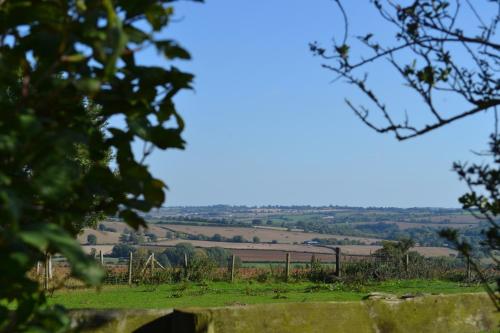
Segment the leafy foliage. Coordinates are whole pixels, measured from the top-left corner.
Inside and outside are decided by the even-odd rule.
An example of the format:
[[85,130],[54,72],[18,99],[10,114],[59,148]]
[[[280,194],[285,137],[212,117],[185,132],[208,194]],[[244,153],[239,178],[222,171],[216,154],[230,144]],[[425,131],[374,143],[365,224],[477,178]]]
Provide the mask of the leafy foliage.
[[411,239],[402,239],[397,242],[383,241],[382,244],[382,248],[378,249],[374,254],[394,259],[400,260],[408,253],[411,248],[415,246],[415,242]]
[[87,244],[92,245],[96,245],[97,243],[97,237],[93,234],[89,234],[87,237]]
[[125,258],[129,257],[130,252],[134,253],[136,252],[136,248],[132,246],[125,244],[116,244],[118,245],[114,245],[112,249],[111,256],[117,258]]
[[[189,59],[189,53],[173,40],[156,39],[157,32],[167,26],[174,12],[168,1],[90,0],[8,1],[0,2],[0,146],[0,261],[3,267],[10,267],[0,274],[0,331],[25,331],[33,327],[54,332],[64,330],[67,325],[60,308],[48,308],[37,284],[25,274],[47,253],[61,253],[71,262],[73,274],[90,284],[98,284],[104,273],[81,249],[74,237],[84,225],[95,222],[88,218],[96,213],[119,215],[134,229],[146,224],[136,211],[147,211],[162,204],[165,198],[165,184],[151,175],[143,161],[155,147],[162,149],[181,149],[185,146],[181,134],[184,124],[171,99],[180,91],[191,88],[192,75],[173,67],[168,68],[140,65],[137,59],[142,48],[153,47],[169,59]],[[143,157],[135,155],[131,145],[135,141],[144,141]],[[108,124],[113,117],[125,121],[126,128],[114,127]],[[114,169],[109,164],[109,154],[112,150],[113,156]]]
[[196,251],[192,244],[188,243],[178,243],[175,247],[169,248],[163,252],[167,257],[169,261],[172,266],[182,267],[184,264],[184,256],[186,256],[188,263],[195,257]]

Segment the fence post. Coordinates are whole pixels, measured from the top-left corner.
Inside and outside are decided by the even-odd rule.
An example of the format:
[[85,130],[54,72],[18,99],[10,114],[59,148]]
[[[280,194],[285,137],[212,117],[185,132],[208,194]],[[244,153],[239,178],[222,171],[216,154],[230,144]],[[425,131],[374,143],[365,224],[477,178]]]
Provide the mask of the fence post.
[[285,275],[286,281],[288,281],[290,273],[290,253],[286,253],[286,260]]
[[188,273],[188,258],[186,253],[184,251],[184,277],[188,278],[187,277]]
[[100,262],[101,266],[105,266],[104,265],[103,253],[101,249],[99,252],[100,260]]
[[151,277],[153,277],[154,273],[154,252],[152,252],[151,257],[150,267],[151,273]]
[[407,276],[408,276],[409,270],[409,255],[407,252],[405,255],[405,271]]
[[341,277],[341,270],[340,272],[341,264],[341,251],[339,247],[336,247],[335,250],[335,255],[336,259],[335,264],[335,272],[337,277]]
[[128,278],[128,284],[131,285],[132,283],[132,272],[133,258],[133,254],[131,250],[129,253],[129,261]]
[[47,253],[45,256],[45,261],[44,278],[44,290],[47,291],[49,287],[49,256]]
[[471,280],[471,266],[470,259],[471,258],[467,257],[466,266],[466,271],[467,269],[466,274],[467,282],[470,282]]
[[235,257],[234,253],[231,257],[231,282],[234,282],[235,272]]
[[51,279],[53,278],[52,263],[52,257],[49,253],[48,258],[48,278]]
[[41,269],[41,265],[40,261],[37,261],[36,275],[39,276],[40,274]]

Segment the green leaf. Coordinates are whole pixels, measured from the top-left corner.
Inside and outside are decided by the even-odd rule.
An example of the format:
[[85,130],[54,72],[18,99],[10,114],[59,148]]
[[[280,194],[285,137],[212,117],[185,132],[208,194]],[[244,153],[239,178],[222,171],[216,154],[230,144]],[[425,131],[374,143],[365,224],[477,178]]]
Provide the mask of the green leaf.
[[99,91],[101,87],[101,84],[100,80],[92,78],[84,78],[74,82],[75,87],[85,93],[95,93]]
[[173,8],[171,7],[163,8],[163,6],[157,3],[155,3],[148,7],[145,13],[147,21],[151,24],[153,30],[158,31],[162,29],[168,22],[170,17],[173,13]]
[[146,223],[138,214],[133,211],[129,209],[124,210],[120,211],[119,216],[124,219],[127,224],[131,226],[135,229],[137,229],[141,226],[146,228]]
[[187,51],[179,45],[173,41],[169,40],[164,40],[160,41],[156,41],[155,44],[158,50],[159,51],[163,53],[168,59],[182,59],[187,60],[191,59],[191,56],[188,51]]
[[86,60],[87,58],[84,54],[78,53],[76,54],[66,55],[62,56],[61,60],[64,62],[80,62]]
[[29,226],[22,230],[19,234],[20,239],[27,244],[41,252],[45,252],[49,251],[55,253],[59,253],[65,257],[70,263],[72,267],[72,272],[76,277],[80,278],[87,283],[93,285],[99,284],[104,275],[103,272],[94,260],[87,256],[83,251],[79,243],[66,231],[61,227],[55,224],[49,223],[38,223]]

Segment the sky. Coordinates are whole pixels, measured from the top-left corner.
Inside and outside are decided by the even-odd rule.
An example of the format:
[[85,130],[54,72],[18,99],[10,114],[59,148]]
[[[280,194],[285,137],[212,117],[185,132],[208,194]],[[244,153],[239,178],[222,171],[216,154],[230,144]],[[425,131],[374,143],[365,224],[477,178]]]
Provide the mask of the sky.
[[[344,99],[349,98],[357,102],[361,97],[355,88],[341,81],[332,83],[333,73],[320,67],[323,62],[309,51],[308,42],[317,41],[328,46],[335,35],[339,39],[343,33],[343,22],[334,1],[326,0],[305,1],[293,0],[252,1],[246,0],[212,0],[202,4],[183,2],[176,6],[176,20],[161,36],[176,40],[189,50],[193,57],[193,61],[175,63],[177,67],[195,74],[194,91],[182,92],[174,101],[186,123],[185,138],[188,147],[182,151],[156,151],[147,161],[154,175],[167,183],[168,187],[166,206],[227,204],[232,205],[291,205],[295,204],[412,207],[460,207],[456,199],[467,190],[451,170],[453,161],[465,161],[472,157],[471,150],[485,149],[492,128],[493,114],[483,114],[463,120],[421,137],[400,143],[391,135],[379,135],[361,123],[345,104]],[[396,76],[387,67],[376,65],[369,70],[375,90],[388,100],[388,105],[394,110],[407,110],[418,121],[422,112],[420,100],[407,93]],[[346,10],[350,18],[350,36],[372,33],[383,38],[390,36],[390,30],[383,25],[368,1],[346,1]],[[169,65],[154,52],[147,52],[142,56],[145,63]],[[453,111],[464,107],[457,101],[443,99],[442,104]]]

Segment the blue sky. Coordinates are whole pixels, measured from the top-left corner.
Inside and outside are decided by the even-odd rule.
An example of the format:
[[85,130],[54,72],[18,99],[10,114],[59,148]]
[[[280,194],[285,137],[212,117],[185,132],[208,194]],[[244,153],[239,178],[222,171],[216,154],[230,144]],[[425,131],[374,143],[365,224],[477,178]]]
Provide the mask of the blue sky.
[[[393,136],[376,134],[360,122],[349,110],[343,99],[348,97],[356,101],[360,96],[353,87],[341,82],[331,83],[333,74],[320,67],[321,61],[309,52],[308,43],[316,40],[328,46],[333,36],[341,37],[343,22],[332,0],[279,0],[265,1],[231,0],[212,0],[204,4],[182,3],[176,6],[177,20],[163,35],[177,40],[191,52],[194,60],[175,65],[196,75],[194,92],[184,92],[176,98],[177,108],[186,120],[185,140],[189,143],[184,151],[157,151],[147,160],[153,173],[169,185],[166,206],[179,205],[243,204],[249,205],[290,204],[415,207],[422,206],[458,207],[457,198],[466,189],[451,170],[452,161],[470,159],[470,149],[483,150],[492,127],[493,114],[485,114],[464,120],[422,137],[405,142],[397,142]],[[386,67],[376,66],[371,69],[377,91],[389,100],[394,111],[408,109],[419,121],[420,101],[407,93]],[[389,33],[367,1],[346,1],[346,9],[351,18],[351,36],[370,32],[383,36]],[[144,62],[165,64],[156,54],[146,53]],[[443,100],[443,105],[458,110],[463,107],[458,101]]]

